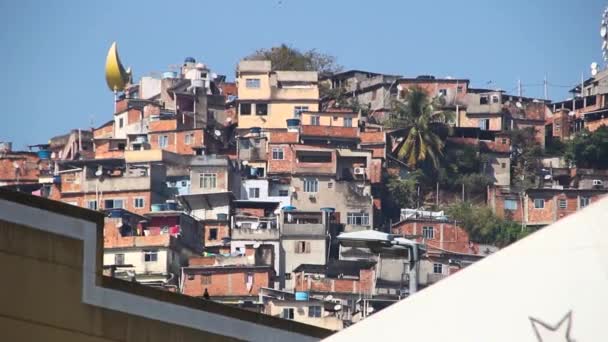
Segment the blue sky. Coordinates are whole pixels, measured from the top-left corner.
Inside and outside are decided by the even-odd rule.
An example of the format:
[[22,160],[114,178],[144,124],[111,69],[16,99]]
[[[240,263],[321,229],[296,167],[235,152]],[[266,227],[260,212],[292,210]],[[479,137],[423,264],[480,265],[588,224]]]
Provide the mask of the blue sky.
[[64,133],[73,128],[96,126],[112,118],[113,96],[106,87],[103,73],[106,53],[112,41],[118,41],[120,55],[124,64],[133,68],[136,78],[154,72],[162,72],[190,55],[233,80],[237,61],[257,48],[286,43],[301,49],[314,48],[333,55],[348,69],[359,69],[412,76],[423,74],[469,78],[473,86],[483,87],[491,80],[495,87],[514,92],[519,77],[524,85],[524,95],[542,97],[542,83],[545,73],[553,86],[549,88],[549,97],[556,101],[567,96],[565,87],[580,82],[582,72],[588,78],[590,62],[601,60],[599,29],[601,11],[608,3],[600,0],[475,0],[395,1],[259,0],[207,1],[0,1],[0,41],[2,45],[0,95],[4,113],[0,131],[0,141],[13,141],[16,148],[24,148],[26,144],[45,143],[51,136]]

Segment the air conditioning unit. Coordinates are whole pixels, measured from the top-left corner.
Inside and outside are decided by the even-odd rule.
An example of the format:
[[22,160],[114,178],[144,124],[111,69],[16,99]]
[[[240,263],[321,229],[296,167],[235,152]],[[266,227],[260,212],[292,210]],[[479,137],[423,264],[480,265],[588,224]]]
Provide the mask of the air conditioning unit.
[[594,179],[592,182],[594,186],[599,186],[603,185],[603,181],[599,179]]
[[310,195],[309,193],[309,198],[312,199],[316,199],[316,194],[315,193],[311,193]]
[[365,168],[357,167],[355,168],[354,169],[354,174],[357,175],[365,175],[366,168],[365,170]]

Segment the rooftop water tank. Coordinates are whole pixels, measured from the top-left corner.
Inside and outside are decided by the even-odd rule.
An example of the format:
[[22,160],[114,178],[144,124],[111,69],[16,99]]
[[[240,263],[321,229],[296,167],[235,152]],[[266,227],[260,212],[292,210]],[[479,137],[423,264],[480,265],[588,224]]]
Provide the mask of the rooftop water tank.
[[37,153],[38,157],[42,160],[45,160],[50,158],[51,151],[49,150],[39,150]]
[[12,149],[12,142],[0,142],[0,152],[10,152]]
[[168,72],[163,72],[162,77],[164,79],[178,78],[176,72],[170,71],[166,71]]
[[292,211],[297,209],[296,207],[292,206],[283,206],[282,209],[284,211]]
[[309,297],[309,296],[308,292],[295,292],[295,300],[298,301],[308,301]]
[[250,133],[259,135],[261,132],[261,128],[259,127],[251,127],[250,129]]
[[184,61],[184,63],[196,63],[196,62],[195,58],[191,57],[186,57]]

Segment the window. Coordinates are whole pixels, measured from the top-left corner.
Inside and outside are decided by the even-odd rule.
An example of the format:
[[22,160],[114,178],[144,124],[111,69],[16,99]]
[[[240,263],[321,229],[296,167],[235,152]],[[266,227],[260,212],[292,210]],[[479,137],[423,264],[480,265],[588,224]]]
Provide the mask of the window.
[[328,181],[327,186],[329,189],[333,188],[333,182],[329,182]]
[[124,120],[125,119],[121,118],[119,120],[119,128],[122,128],[124,125]]
[[423,236],[426,239],[433,239],[434,237],[434,228],[431,226],[425,226],[422,228]]
[[117,150],[124,151],[126,147],[127,146],[123,143],[119,143],[117,147],[119,149]]
[[87,208],[93,210],[97,210],[98,206],[97,208],[97,201],[95,200],[89,200],[87,203]]
[[104,209],[111,209],[120,208],[124,208],[123,204],[123,200],[119,199],[107,199],[105,200],[104,201]]
[[194,280],[195,278],[194,274],[188,274],[187,279],[190,280]]
[[260,189],[258,188],[249,188],[249,198],[259,198],[260,196]]
[[209,236],[208,240],[213,241],[218,239],[218,229],[216,228],[211,228],[209,231]]
[[558,205],[559,209],[566,209],[567,207],[567,200],[565,199],[559,199],[558,201]]
[[506,168],[506,163],[502,162],[501,164],[501,168],[504,168],[502,169]]
[[438,94],[440,96],[447,96],[447,89],[439,89]]
[[283,308],[282,316],[280,316],[284,319],[294,320],[294,308]]
[[243,115],[251,115],[251,103],[241,103],[240,106],[240,114]]
[[268,114],[268,104],[264,103],[257,103],[255,109],[256,107],[256,115],[260,116],[264,116]]
[[166,148],[168,145],[168,138],[170,138],[166,135],[162,135],[164,136],[159,136],[159,147],[162,148]]
[[321,306],[309,306],[308,311],[308,317],[321,317],[322,310]]
[[147,262],[156,262],[158,259],[158,252],[155,250],[144,250],[144,261]]
[[479,119],[478,125],[479,123],[479,128],[482,130],[489,130],[489,126],[490,120],[488,119]]
[[502,138],[501,140],[501,144],[506,145],[508,142],[507,138]]
[[250,272],[248,272],[244,274],[244,280],[245,284],[252,283],[253,283],[254,275],[254,273]]
[[272,151],[272,159],[275,160],[283,160],[284,158],[284,153],[283,148],[273,148]]
[[304,192],[310,193],[314,193],[318,192],[318,180],[316,179],[304,179],[303,185],[304,189]]
[[205,274],[201,275],[201,284],[205,285],[209,285],[212,284],[212,276],[208,274]]
[[182,187],[186,187],[187,185],[187,181],[181,181],[181,185]]
[[582,197],[581,195],[580,200],[580,207],[581,209],[584,208],[590,204],[590,198],[588,197]]
[[134,198],[134,207],[137,208],[144,208],[145,204],[145,202],[144,198],[140,197],[136,198]]
[[517,210],[517,200],[513,199],[505,199],[504,202],[504,210],[510,210],[512,211]]
[[487,105],[489,102],[488,96],[480,96],[480,105]]
[[433,266],[433,273],[438,274],[443,274],[443,264],[438,263],[434,263]]
[[499,103],[499,99],[498,95],[492,95],[491,100],[492,98],[492,103],[497,104],[495,103]]
[[344,118],[344,127],[352,127],[352,118]]
[[186,134],[184,137],[184,143],[187,145],[191,145],[193,142],[194,138],[194,134]]
[[217,180],[216,174],[206,173],[202,173],[204,174],[200,174],[200,188],[207,189],[215,189]]
[[295,244],[295,253],[300,254],[309,254],[310,252],[310,242],[304,241],[296,241]]
[[250,78],[246,79],[246,88],[260,88],[260,79],[254,78]]
[[115,255],[115,260],[114,264],[117,265],[124,265],[124,254],[120,253],[116,254]]
[[369,225],[369,214],[367,213],[356,213],[351,212],[347,213],[347,224],[352,225]]
[[279,190],[278,193],[279,196],[284,197],[289,196],[289,194],[288,190]]
[[301,117],[301,113],[309,110],[309,107],[307,106],[295,106],[294,109],[294,118],[299,118]]
[[544,209],[545,205],[545,200],[543,199],[534,199],[534,208],[537,209]]
[[462,93],[463,91],[463,86],[458,86],[457,89],[457,93]]
[[320,125],[320,116],[311,116],[310,119],[310,125]]

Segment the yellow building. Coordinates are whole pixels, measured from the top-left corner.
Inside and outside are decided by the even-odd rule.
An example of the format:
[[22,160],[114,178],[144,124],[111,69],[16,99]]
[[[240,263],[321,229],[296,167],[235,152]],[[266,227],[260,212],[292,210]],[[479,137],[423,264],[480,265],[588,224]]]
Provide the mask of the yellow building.
[[239,63],[237,71],[238,101],[238,127],[242,129],[257,127],[268,129],[287,128],[286,119],[299,118],[299,113],[303,111],[318,111],[319,95],[317,72],[309,71],[273,71],[270,61],[243,60]]
[[103,237],[103,214],[38,197],[0,189],[0,265],[3,275],[0,285],[0,329],[2,341],[73,341],[92,342],[115,341],[225,341],[243,340],[262,341],[315,341],[332,334],[329,330],[247,311],[138,284],[108,277],[102,275]]

